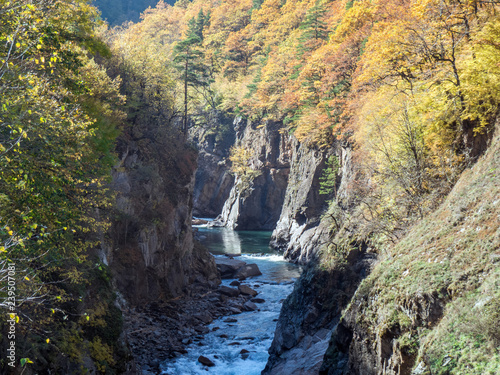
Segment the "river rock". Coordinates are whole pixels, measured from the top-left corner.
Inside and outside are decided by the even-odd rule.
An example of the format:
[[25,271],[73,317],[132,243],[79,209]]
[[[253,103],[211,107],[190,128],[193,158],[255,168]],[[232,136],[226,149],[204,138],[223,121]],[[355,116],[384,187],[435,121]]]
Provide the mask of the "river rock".
[[231,282],[230,285],[231,286],[240,286],[240,282],[236,280],[235,280]]
[[192,221],[192,225],[204,225],[208,223],[208,221],[207,220],[199,219],[193,219]]
[[239,294],[240,293],[238,289],[232,288],[225,286],[220,286],[219,288],[219,292],[230,297],[237,297]]
[[206,334],[206,333],[210,332],[209,328],[208,328],[204,326],[195,326],[194,329],[197,332],[202,334]]
[[250,277],[262,275],[262,274],[260,270],[256,264],[247,264],[238,269],[238,270],[234,276],[234,278],[236,278],[242,280],[247,278]]
[[199,312],[201,313],[194,314],[193,317],[201,321],[205,324],[210,324],[213,320],[212,316],[207,312]]
[[211,367],[215,366],[215,362],[214,364],[209,358],[203,356],[199,356],[198,361],[199,362],[204,365],[210,367]]
[[260,298],[252,298],[251,301],[252,302],[261,304],[259,303],[265,303],[265,300]]
[[244,309],[247,311],[254,311],[258,309],[257,305],[250,301],[249,301],[244,304]]
[[254,297],[259,293],[246,285],[239,285],[238,288],[241,294],[245,295],[249,295],[253,297]]
[[246,265],[246,263],[242,261],[234,259],[228,258],[216,258],[215,261],[217,269],[220,274],[222,279],[237,278],[235,275],[242,267]]
[[243,348],[240,352],[241,357],[245,360],[249,357],[250,353],[248,350],[244,349]]

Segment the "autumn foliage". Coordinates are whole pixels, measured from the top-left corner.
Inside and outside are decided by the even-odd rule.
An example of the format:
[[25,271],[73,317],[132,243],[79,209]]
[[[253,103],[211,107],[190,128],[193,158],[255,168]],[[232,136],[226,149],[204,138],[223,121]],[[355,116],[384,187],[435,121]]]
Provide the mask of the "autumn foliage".
[[[173,7],[162,3],[146,12],[141,23],[120,31],[123,38],[136,38],[143,45],[148,45],[148,53],[156,53],[172,70],[175,49],[189,34],[189,20],[195,19],[200,10],[207,16],[202,32],[204,65],[210,68],[210,83],[189,93],[189,112],[194,122],[205,110],[214,109],[236,114],[258,121],[269,119],[282,122],[284,131],[292,133],[300,141],[312,147],[328,148],[340,140],[349,144],[356,150],[356,159],[364,177],[358,183],[377,202],[368,202],[373,209],[364,214],[376,221],[399,222],[423,215],[450,189],[463,167],[483,152],[491,134],[500,99],[500,48],[498,41],[500,26],[497,2],[442,0],[411,1],[397,0],[330,1],[326,0],[204,1],[196,0],[190,3],[180,1]],[[178,77],[175,91],[182,93],[182,78]]]

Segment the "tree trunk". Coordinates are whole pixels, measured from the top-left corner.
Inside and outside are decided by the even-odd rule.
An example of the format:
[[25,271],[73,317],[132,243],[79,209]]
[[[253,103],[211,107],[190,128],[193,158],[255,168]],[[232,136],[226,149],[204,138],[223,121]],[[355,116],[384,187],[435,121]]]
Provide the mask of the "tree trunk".
[[187,117],[188,107],[188,58],[186,58],[185,65],[185,70],[184,91],[184,110],[183,127],[183,131],[185,135],[187,135],[188,127],[188,121]]

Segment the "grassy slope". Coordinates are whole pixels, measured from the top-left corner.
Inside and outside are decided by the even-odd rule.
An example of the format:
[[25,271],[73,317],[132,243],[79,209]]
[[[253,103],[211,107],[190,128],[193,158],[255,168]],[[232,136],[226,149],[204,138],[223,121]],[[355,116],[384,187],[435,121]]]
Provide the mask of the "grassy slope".
[[500,176],[500,137],[498,133],[487,152],[472,169],[466,171],[441,207],[413,228],[403,240],[386,252],[370,276],[363,282],[345,315],[349,325],[365,330],[373,339],[389,336],[400,350],[404,362],[421,374],[500,374]]

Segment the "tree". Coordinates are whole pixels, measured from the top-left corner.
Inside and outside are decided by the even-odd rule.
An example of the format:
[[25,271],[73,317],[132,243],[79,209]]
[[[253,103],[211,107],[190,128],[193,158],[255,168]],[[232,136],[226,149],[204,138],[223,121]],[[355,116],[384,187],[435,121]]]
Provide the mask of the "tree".
[[183,130],[187,135],[188,125],[188,87],[199,88],[208,86],[210,82],[208,67],[204,62],[204,53],[202,48],[203,36],[203,28],[208,21],[208,15],[205,15],[201,9],[197,18],[192,18],[189,22],[185,38],[177,43],[174,48],[174,53],[173,60],[174,66],[181,75],[184,88],[184,99]]
[[[21,322],[18,326],[18,355],[24,356],[25,352],[38,353],[40,338],[52,335],[44,350],[64,356],[70,355],[71,340],[83,343],[80,335],[85,329],[79,322],[84,315],[82,302],[86,297],[85,288],[96,280],[91,276],[97,260],[91,255],[108,225],[105,212],[110,205],[111,195],[105,184],[114,161],[113,148],[118,126],[124,115],[118,108],[125,100],[119,93],[120,78],[112,80],[96,59],[109,55],[109,50],[96,35],[98,11],[85,0],[15,0],[0,4],[0,281],[0,308],[10,308],[8,292],[4,287],[6,265],[15,262],[18,303],[14,310]],[[0,323],[6,322],[2,313]]]
[[307,10],[306,16],[298,28],[303,31],[299,39],[300,44],[298,49],[299,55],[309,52],[319,47],[323,41],[327,40],[329,32],[325,21],[326,7],[318,0],[313,7]]

